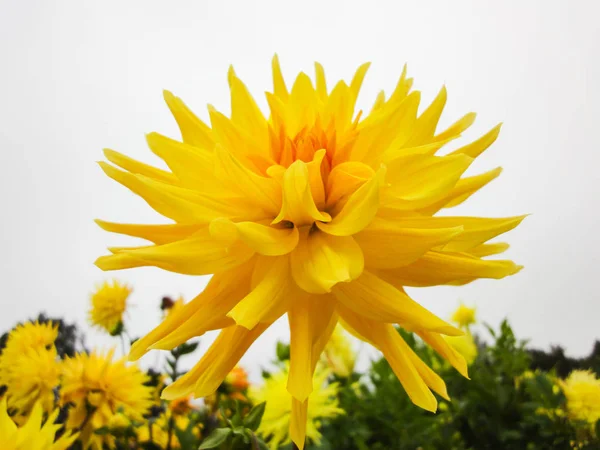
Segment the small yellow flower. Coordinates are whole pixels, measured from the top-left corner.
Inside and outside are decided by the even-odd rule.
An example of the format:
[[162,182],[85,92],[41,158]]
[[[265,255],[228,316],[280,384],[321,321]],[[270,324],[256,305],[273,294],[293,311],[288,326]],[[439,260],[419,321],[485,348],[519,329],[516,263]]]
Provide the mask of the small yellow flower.
[[470,332],[466,332],[463,336],[445,336],[444,339],[459,353],[464,357],[468,365],[471,365],[477,357],[478,351],[473,337]]
[[348,377],[353,373],[355,362],[355,355],[349,338],[347,334],[339,324],[338,324],[334,330],[331,337],[326,346],[322,355],[322,358],[333,373],[340,377]]
[[[162,449],[166,449],[169,442],[169,418],[162,414],[154,423],[146,422],[136,429],[137,438],[139,443],[143,444],[151,441],[153,443]],[[170,441],[172,449],[179,449],[181,446],[173,428]]]
[[569,416],[572,420],[589,422],[593,426],[600,418],[600,380],[591,371],[577,370],[573,370],[566,380],[560,383],[567,400],[567,411]]
[[35,404],[29,417],[23,425],[19,428],[8,415],[6,399],[5,398],[0,401],[0,448],[3,450],[66,450],[78,437],[77,433],[66,433],[55,441],[55,434],[62,426],[54,424],[59,412],[58,408],[51,413],[43,424],[43,409],[40,404]]
[[5,397],[8,403],[8,408],[17,411],[15,419],[20,422],[26,419],[34,404],[38,403],[44,412],[51,412],[54,408],[54,389],[59,385],[59,362],[54,344],[58,331],[56,326],[50,323],[41,324],[28,322],[17,327],[9,334],[6,345],[0,356],[0,385],[4,385],[7,389]]
[[481,278],[499,279],[516,273],[522,268],[510,260],[486,259],[505,250],[508,246],[486,242],[516,227],[525,216],[496,219],[436,214],[460,204],[499,175],[499,168],[474,176],[463,176],[472,163],[498,138],[499,124],[483,136],[451,152],[437,152],[473,124],[476,114],[468,113],[444,130],[437,129],[448,96],[444,87],[430,105],[421,107],[421,92],[412,90],[413,81],[404,70],[389,98],[380,92],[368,114],[356,109],[358,95],[369,64],[361,65],[350,82],[340,81],[329,88],[322,65],[316,64],[315,82],[301,72],[288,90],[277,57],[273,58],[273,91],[266,94],[269,111],[264,114],[232,67],[228,75],[231,94],[231,116],[209,107],[210,125],[203,122],[177,97],[166,91],[164,97],[179,126],[182,142],[153,132],[146,137],[151,150],[165,161],[168,170],[153,167],[109,149],[104,152],[110,163],[99,163],[107,175],[138,195],[171,223],[155,225],[96,222],[105,230],[149,240],[149,245],[118,248],[95,262],[103,271],[149,266],[188,275],[213,275],[205,290],[131,347],[130,358],[136,360],[151,349],[171,349],[193,337],[214,329],[222,331],[202,359],[193,369],[166,388],[162,395],[167,399],[194,393],[198,398],[212,394],[254,341],[281,316],[287,314],[291,338],[289,391],[299,406],[293,409],[296,445],[303,446],[302,422],[313,385],[314,365],[306,362],[318,359],[339,319],[351,333],[381,349],[414,404],[433,412],[438,407],[435,394],[447,391],[442,380],[429,372],[393,327],[400,323],[417,334],[464,375],[468,375],[465,361],[443,339],[443,335],[461,335],[459,330],[428,311],[406,293],[405,286],[462,285]]
[[240,366],[235,366],[229,373],[226,377],[224,381],[234,390],[238,391],[242,391],[248,388],[249,384],[248,379],[248,375],[244,368]]
[[77,429],[86,421],[81,437],[85,448],[101,449],[105,439],[110,447],[112,441],[111,436],[104,436],[93,434],[94,430],[108,425],[113,416],[119,411],[132,420],[143,421],[143,416],[152,404],[152,387],[143,385],[149,378],[135,365],[126,365],[124,358],[113,362],[113,351],[105,355],[101,355],[96,353],[86,354],[81,353],[72,358],[68,358],[63,361],[61,392],[61,404],[73,403],[67,422],[67,429]]
[[451,320],[457,324],[462,328],[466,328],[470,325],[476,323],[476,308],[471,308],[461,304],[454,312],[451,318]]
[[[293,415],[292,410],[297,406],[287,390],[289,363],[282,370],[273,374],[265,380],[264,385],[259,387],[251,387],[249,394],[254,403],[260,403],[266,401],[266,409],[258,431],[264,438],[269,438],[268,442],[271,449],[275,450],[290,443],[294,437],[291,433],[290,423]],[[326,380],[332,372],[328,369],[318,366],[315,373],[314,390],[309,400],[306,421],[306,438],[318,445],[321,441],[320,420],[332,418],[345,412],[338,407],[338,383],[327,384]]]
[[112,335],[119,333],[122,328],[123,315],[127,306],[127,300],[132,291],[128,286],[117,281],[107,281],[100,285],[97,289],[91,296],[91,309],[89,312],[89,319],[92,325],[96,326],[105,330]]

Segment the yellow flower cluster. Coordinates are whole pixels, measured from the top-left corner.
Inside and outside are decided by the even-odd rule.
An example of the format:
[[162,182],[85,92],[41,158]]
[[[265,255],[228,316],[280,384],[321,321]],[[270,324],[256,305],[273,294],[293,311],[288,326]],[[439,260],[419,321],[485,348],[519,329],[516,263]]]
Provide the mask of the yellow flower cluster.
[[7,391],[5,395],[8,409],[15,412],[14,419],[21,423],[27,418],[35,404],[39,404],[43,412],[49,412],[54,409],[55,401],[54,389],[59,385],[60,373],[60,367],[54,343],[58,332],[57,327],[51,323],[28,322],[18,326],[9,334],[6,344],[0,356],[0,385],[6,386]]
[[586,422],[593,426],[600,418],[600,380],[591,371],[575,370],[565,380],[560,383],[567,400],[567,410],[569,417],[573,420]]
[[143,416],[152,404],[152,387],[144,385],[148,380],[147,376],[136,366],[128,366],[123,359],[113,361],[113,352],[104,355],[96,353],[87,354],[81,353],[72,358],[68,358],[63,361],[63,371],[61,391],[61,405],[73,404],[67,422],[67,429],[81,429],[82,433],[81,438],[84,443],[94,449],[101,450],[103,443],[112,446],[114,439],[111,435],[94,435],[94,430],[107,426],[113,416],[119,412],[131,420],[143,421]]

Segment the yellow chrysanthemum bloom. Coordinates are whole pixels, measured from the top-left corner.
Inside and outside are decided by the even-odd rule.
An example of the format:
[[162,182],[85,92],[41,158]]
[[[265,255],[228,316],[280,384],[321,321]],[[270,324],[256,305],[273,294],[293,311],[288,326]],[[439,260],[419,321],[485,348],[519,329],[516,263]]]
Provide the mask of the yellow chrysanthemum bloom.
[[[67,429],[78,429],[85,423],[81,437],[85,448],[101,449],[105,439],[112,440],[111,436],[94,435],[93,431],[107,425],[116,413],[120,412],[132,420],[143,421],[143,416],[152,404],[152,387],[143,385],[149,378],[136,365],[126,365],[124,358],[113,362],[113,351],[105,355],[101,355],[96,353],[86,354],[81,353],[72,358],[68,358],[63,361],[61,392],[61,404],[73,403],[74,407],[70,409],[67,424]],[[112,442],[105,442],[110,446]]]
[[122,327],[123,315],[127,306],[127,300],[132,291],[130,287],[115,280],[111,280],[99,285],[95,292],[91,294],[91,308],[89,312],[89,320],[91,324],[105,330],[112,335],[118,332]]
[[6,386],[6,397],[9,410],[16,410],[15,419],[20,423],[24,421],[29,414],[34,404],[39,403],[45,413],[53,410],[55,401],[54,389],[58,386],[60,370],[56,349],[54,345],[58,332],[57,327],[51,323],[28,322],[18,326],[10,332],[6,344],[0,356],[0,385]]
[[462,336],[445,336],[444,339],[460,354],[464,357],[468,365],[472,364],[476,358],[478,353],[477,347],[473,337],[471,333],[467,332]]
[[349,339],[342,327],[338,324],[335,328],[323,352],[322,357],[323,360],[335,375],[342,377],[349,377],[353,372],[356,358]]
[[[257,404],[266,401],[266,408],[258,431],[264,438],[268,438],[269,447],[275,450],[290,443],[294,437],[289,431],[295,429],[291,425],[292,420],[298,420],[293,411],[297,407],[287,390],[287,382],[289,374],[289,365],[287,365],[282,370],[273,374],[265,380],[264,385],[259,387],[251,387],[249,393],[252,400]],[[332,418],[345,412],[338,407],[338,383],[325,384],[332,371],[319,365],[316,370],[314,380],[314,389],[302,422],[296,425],[300,428],[305,428],[305,437],[317,445],[321,442],[320,420]]]
[[[381,92],[369,114],[355,113],[356,98],[369,64],[361,66],[349,85],[342,81],[328,92],[322,66],[317,64],[316,85],[302,72],[288,91],[276,57],[273,61],[274,91],[266,94],[270,112],[266,119],[241,80],[230,70],[231,118],[209,107],[210,127],[193,114],[180,99],[167,92],[164,97],[181,130],[183,143],[153,132],[146,137],[151,150],[166,162],[170,170],[156,168],[107,149],[106,158],[115,165],[100,163],[107,175],[142,197],[155,210],[173,221],[165,225],[135,225],[97,221],[105,230],[146,239],[153,244],[132,248],[112,248],[112,254],[98,258],[96,265],[107,271],[151,265],[187,275],[214,275],[202,293],[132,346],[130,356],[134,361],[151,349],[169,349],[209,330],[223,330],[200,362],[163,392],[165,399],[193,393],[199,398],[212,394],[251,344],[278,318],[287,312],[291,331],[291,363],[288,389],[297,403],[294,411],[304,418],[316,363],[337,322],[383,351],[413,402],[432,412],[438,403],[429,388],[445,396],[444,383],[406,345],[392,324],[414,331],[464,374],[468,371],[464,359],[443,340],[442,335],[461,335],[461,331],[429,312],[405,293],[404,286],[463,285],[479,278],[502,278],[521,269],[511,261],[484,259],[508,248],[505,244],[487,244],[489,240],[519,225],[524,216],[493,219],[470,217],[434,216],[439,210],[458,205],[501,173],[499,168],[480,175],[460,178],[474,160],[497,139],[499,125],[477,140],[444,155],[435,155],[445,144],[459,137],[473,122],[476,114],[469,113],[441,133],[435,130],[447,98],[443,88],[431,105],[418,115],[420,92],[411,92],[412,81],[404,71],[389,100]],[[300,429],[293,430],[296,445],[304,445]]]
[[574,420],[587,422],[592,425],[596,423],[600,418],[600,380],[591,371],[577,370],[573,370],[566,380],[560,383],[567,400],[567,409],[569,417]]
[[51,413],[42,425],[44,410],[38,403],[34,406],[30,415],[26,422],[19,428],[8,415],[6,399],[5,398],[0,401],[0,448],[3,450],[66,450],[78,437],[78,433],[66,433],[55,441],[55,434],[62,426],[54,423],[59,413],[58,409]]
[[476,308],[471,308],[461,304],[454,312],[451,318],[451,320],[457,324],[462,328],[466,328],[470,325],[476,323]]

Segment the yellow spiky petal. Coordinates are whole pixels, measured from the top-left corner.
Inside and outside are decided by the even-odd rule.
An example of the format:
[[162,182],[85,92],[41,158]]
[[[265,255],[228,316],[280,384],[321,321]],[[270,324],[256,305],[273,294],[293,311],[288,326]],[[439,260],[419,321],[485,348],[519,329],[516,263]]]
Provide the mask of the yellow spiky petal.
[[480,175],[463,177],[468,168],[497,138],[500,126],[449,154],[443,146],[459,138],[476,119],[470,112],[443,131],[437,127],[448,96],[444,87],[430,105],[423,108],[405,68],[391,96],[379,95],[369,115],[355,109],[357,97],[369,64],[361,66],[349,82],[327,83],[323,67],[316,63],[316,85],[305,72],[286,85],[277,56],[273,60],[273,91],[266,94],[269,111],[264,115],[235,71],[230,68],[231,113],[230,118],[209,106],[210,125],[201,121],[180,99],[167,92],[164,97],[180,128],[182,142],[154,133],[147,136],[151,151],[165,161],[168,170],[154,168],[109,150],[104,154],[112,164],[100,163],[106,174],[138,195],[172,223],[160,225],[136,225],[97,221],[103,229],[148,240],[147,246],[114,249],[95,263],[105,271],[150,266],[188,275],[214,275],[205,290],[133,346],[130,357],[135,360],[151,349],[168,349],[211,330],[221,330],[219,337],[196,366],[162,393],[167,399],[192,394],[201,396],[213,393],[252,343],[278,318],[287,312],[291,331],[291,359],[287,389],[294,399],[295,420],[291,421],[292,440],[301,448],[306,427],[301,422],[312,399],[314,368],[338,321],[384,352],[413,402],[433,412],[438,404],[431,390],[447,398],[444,383],[410,349],[391,325],[395,323],[418,334],[466,377],[467,365],[463,357],[443,339],[443,335],[462,335],[462,331],[427,311],[406,293],[404,286],[462,285],[481,278],[501,279],[522,269],[510,260],[486,259],[507,249],[504,244],[488,244],[489,240],[518,226],[524,216],[498,219],[435,215],[441,210],[460,204],[500,174],[499,168]]

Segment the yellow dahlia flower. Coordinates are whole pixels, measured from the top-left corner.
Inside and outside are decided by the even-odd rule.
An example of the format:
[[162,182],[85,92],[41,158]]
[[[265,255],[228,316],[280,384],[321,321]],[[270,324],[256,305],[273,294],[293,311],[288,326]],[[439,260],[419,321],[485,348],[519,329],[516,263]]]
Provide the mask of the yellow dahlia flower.
[[100,285],[97,289],[91,296],[91,309],[89,312],[89,320],[91,324],[103,329],[112,335],[118,334],[122,327],[123,315],[127,306],[127,300],[132,291],[127,285],[120,283],[116,280],[107,281]]
[[471,308],[464,305],[460,303],[460,306],[456,309],[452,315],[451,320],[457,324],[462,328],[468,328],[472,324],[476,323],[476,308]]
[[[152,387],[143,385],[148,381],[148,376],[135,365],[126,365],[124,358],[113,362],[113,351],[105,355],[101,355],[96,353],[86,354],[81,353],[72,358],[68,358],[63,361],[61,392],[61,404],[73,403],[67,422],[67,429],[78,429],[84,424],[81,437],[85,448],[101,449],[105,439],[112,440],[111,436],[94,435],[93,431],[109,424],[115,413],[120,412],[132,420],[143,421],[143,416],[152,404]],[[112,442],[105,442],[110,446]]]
[[[291,421],[298,420],[294,413],[295,403],[287,390],[287,381],[289,374],[289,365],[286,364],[282,370],[273,374],[265,380],[264,385],[259,387],[251,387],[249,393],[251,398],[256,404],[266,402],[266,408],[258,432],[265,438],[269,438],[269,447],[275,450],[290,443],[295,437],[292,433]],[[305,428],[305,437],[319,446],[322,436],[319,430],[321,419],[332,418],[340,414],[344,414],[343,410],[338,407],[338,383],[326,384],[327,378],[331,375],[331,371],[319,365],[316,370],[314,380],[314,390],[311,396],[306,413],[302,418],[303,422],[296,425],[300,428]]]
[[593,425],[600,419],[600,380],[591,371],[575,370],[560,384],[567,399],[567,409],[569,417],[574,420],[587,422]]
[[6,399],[0,400],[0,448],[3,450],[66,450],[78,437],[78,433],[66,433],[55,441],[55,434],[62,426],[54,423],[59,413],[58,409],[53,411],[42,425],[43,409],[40,404],[36,404],[26,422],[19,428],[8,415]]
[[[150,245],[111,249],[111,254],[95,261],[104,271],[149,266],[189,275],[214,274],[204,291],[131,347],[130,359],[135,360],[151,349],[169,349],[209,330],[222,331],[200,362],[163,392],[165,399],[193,393],[200,398],[213,393],[252,343],[278,318],[287,312],[291,333],[291,362],[288,389],[296,401],[297,425],[305,415],[315,366],[337,322],[383,352],[412,400],[418,405],[434,412],[437,403],[431,389],[445,396],[445,384],[404,344],[393,323],[416,333],[466,375],[466,361],[443,340],[442,335],[461,335],[461,331],[432,314],[405,293],[404,286],[462,285],[480,278],[502,278],[521,269],[511,261],[485,259],[506,249],[506,244],[487,244],[489,240],[517,226],[524,217],[494,218],[434,216],[440,210],[458,205],[501,173],[499,168],[480,175],[461,177],[474,160],[495,141],[501,126],[497,126],[482,137],[447,154],[437,154],[443,146],[459,137],[473,122],[476,115],[470,112],[442,132],[435,131],[446,100],[446,88],[419,114],[420,92],[411,90],[412,80],[404,72],[389,99],[381,92],[369,114],[355,113],[355,102],[369,64],[361,66],[349,84],[341,81],[328,91],[322,66],[316,63],[316,84],[303,72],[298,75],[291,89],[287,88],[276,56],[273,61],[274,90],[266,94],[270,112],[265,117],[241,80],[230,69],[231,109],[230,118],[209,106],[210,127],[202,121],[178,98],[166,91],[164,97],[179,126],[183,143],[154,132],[146,136],[150,150],[166,162],[169,170],[159,169],[107,149],[104,154],[111,163],[99,163],[107,175],[142,197],[155,210],[173,222],[165,225],[136,225],[97,221],[104,230],[146,239]],[[296,429],[297,445],[302,446],[301,430]]]
[[57,327],[51,323],[28,322],[18,326],[10,332],[6,344],[0,356],[0,385],[6,386],[7,391],[5,396],[10,410],[16,410],[15,419],[21,422],[28,416],[35,403],[39,403],[44,412],[53,411],[55,399],[54,390],[59,385],[59,362],[54,344],[58,331]]
[[349,377],[353,372],[356,358],[349,339],[342,327],[338,324],[335,328],[323,352],[323,360],[332,371],[335,374],[340,377]]

